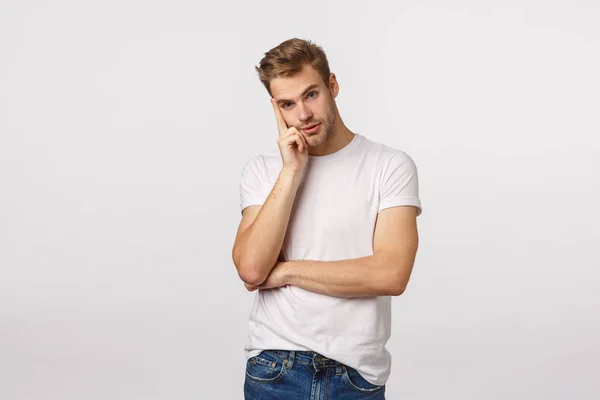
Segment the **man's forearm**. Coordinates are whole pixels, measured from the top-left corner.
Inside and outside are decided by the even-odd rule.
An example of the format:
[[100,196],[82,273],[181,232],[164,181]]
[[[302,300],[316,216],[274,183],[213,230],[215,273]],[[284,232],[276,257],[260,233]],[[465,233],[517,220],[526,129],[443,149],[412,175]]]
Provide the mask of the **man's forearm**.
[[283,268],[285,277],[285,282],[290,285],[297,286],[313,292],[340,297],[353,297],[399,295],[404,291],[409,278],[411,267],[392,264],[383,255],[373,255],[360,258],[337,261],[318,261],[300,260],[284,262]]
[[244,281],[254,284],[262,283],[266,279],[277,260],[281,250],[286,231],[288,226],[292,208],[300,181],[301,172],[295,172],[282,169],[272,190],[259,212],[253,223],[244,231],[239,240],[240,264],[240,275]]

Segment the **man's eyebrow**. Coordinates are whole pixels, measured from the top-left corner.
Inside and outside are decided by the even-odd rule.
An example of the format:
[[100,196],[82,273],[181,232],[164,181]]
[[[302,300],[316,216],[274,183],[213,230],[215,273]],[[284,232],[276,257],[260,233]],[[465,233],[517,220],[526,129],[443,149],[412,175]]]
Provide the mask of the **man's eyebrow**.
[[[312,90],[317,88],[320,86],[317,84],[311,84],[304,90],[301,96],[303,96],[305,95]],[[290,101],[292,100],[283,99],[281,99],[276,102],[279,104],[285,103]]]

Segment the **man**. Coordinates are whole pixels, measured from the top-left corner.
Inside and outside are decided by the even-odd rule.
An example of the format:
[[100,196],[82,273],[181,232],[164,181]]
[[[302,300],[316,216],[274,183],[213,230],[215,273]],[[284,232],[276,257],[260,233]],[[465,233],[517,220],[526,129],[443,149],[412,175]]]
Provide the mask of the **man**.
[[330,72],[326,56],[322,48],[306,40],[290,39],[267,52],[256,69],[271,98],[279,132],[278,151],[252,157],[242,169],[240,187],[242,217],[231,254],[237,271],[249,291],[258,290],[249,320],[249,338],[245,348],[246,370],[244,389],[245,399],[306,399],[385,399],[385,383],[391,372],[391,356],[385,347],[391,333],[391,297],[403,294],[409,280],[418,246],[416,217],[421,214],[416,165],[408,154],[376,142],[349,130],[342,121],[336,103],[339,87],[335,74]]

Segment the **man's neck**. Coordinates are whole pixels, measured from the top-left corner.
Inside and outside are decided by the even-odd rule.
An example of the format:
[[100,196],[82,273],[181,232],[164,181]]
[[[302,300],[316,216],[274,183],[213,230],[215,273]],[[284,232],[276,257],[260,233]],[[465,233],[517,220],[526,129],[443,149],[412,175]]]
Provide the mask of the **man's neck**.
[[341,122],[334,131],[329,137],[327,141],[321,145],[309,149],[309,155],[314,156],[324,156],[336,152],[340,150],[351,142],[355,135],[352,131],[351,131]]

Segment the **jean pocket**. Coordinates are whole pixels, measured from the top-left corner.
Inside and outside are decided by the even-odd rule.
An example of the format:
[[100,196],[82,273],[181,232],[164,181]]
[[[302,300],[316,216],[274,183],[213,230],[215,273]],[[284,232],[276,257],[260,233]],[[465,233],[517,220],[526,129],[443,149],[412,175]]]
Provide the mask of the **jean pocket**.
[[376,392],[381,390],[386,386],[382,385],[375,385],[367,381],[356,369],[346,366],[344,368],[343,379],[348,385],[351,388],[355,390],[363,393],[367,392],[369,393]]
[[251,381],[262,383],[270,383],[279,380],[284,374],[286,370],[281,357],[269,352],[263,351],[259,355],[248,358],[246,366],[246,375]]

